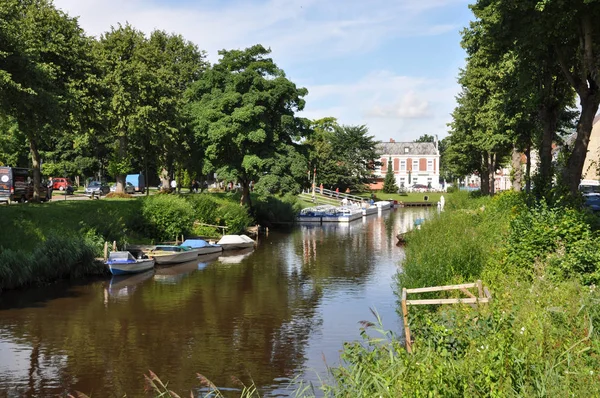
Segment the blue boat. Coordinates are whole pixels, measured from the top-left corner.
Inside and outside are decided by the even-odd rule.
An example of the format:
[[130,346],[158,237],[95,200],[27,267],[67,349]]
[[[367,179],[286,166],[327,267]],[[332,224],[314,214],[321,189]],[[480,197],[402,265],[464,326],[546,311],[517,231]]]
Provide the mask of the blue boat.
[[139,258],[135,258],[131,252],[127,251],[116,251],[110,253],[106,264],[108,265],[110,272],[114,275],[121,275],[138,273],[150,270],[154,268],[155,260],[152,258],[148,258],[140,254]]

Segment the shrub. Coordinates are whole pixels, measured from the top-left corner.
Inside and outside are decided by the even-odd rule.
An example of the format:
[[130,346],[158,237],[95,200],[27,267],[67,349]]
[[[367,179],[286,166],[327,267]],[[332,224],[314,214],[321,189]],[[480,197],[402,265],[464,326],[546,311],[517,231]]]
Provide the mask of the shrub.
[[183,234],[189,234],[193,227],[194,216],[194,212],[190,203],[180,196],[170,195],[155,195],[145,198],[142,207],[142,214],[147,224],[148,231],[149,235],[162,240],[169,240]]
[[252,218],[245,207],[229,203],[231,204],[226,204],[218,208],[217,213],[217,222],[221,225],[223,224],[228,227],[227,232],[229,234],[234,234],[243,233],[253,222]]
[[281,198],[271,196],[264,198],[260,198],[254,202],[254,206],[255,218],[259,224],[269,226],[277,222],[293,223],[302,206],[298,201],[296,195],[289,194]]
[[587,221],[587,216],[584,212],[571,208],[552,208],[543,203],[527,211],[521,211],[511,223],[509,239],[507,249],[507,262],[527,271],[531,275],[545,273],[558,278],[568,278],[574,276],[581,278],[584,283],[599,283],[600,249],[600,238],[593,233]]

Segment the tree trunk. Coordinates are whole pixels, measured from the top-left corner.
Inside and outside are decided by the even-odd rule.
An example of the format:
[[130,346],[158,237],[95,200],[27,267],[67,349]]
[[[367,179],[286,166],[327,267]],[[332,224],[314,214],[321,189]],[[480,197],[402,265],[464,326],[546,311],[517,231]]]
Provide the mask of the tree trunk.
[[559,110],[556,104],[549,105],[544,103],[539,111],[539,115],[543,125],[543,129],[541,141],[539,149],[539,156],[540,160],[539,167],[539,179],[537,182],[540,186],[536,187],[536,192],[539,192],[545,195],[551,189],[553,173],[552,166],[552,146],[557,128],[559,114]]
[[528,195],[531,191],[531,143],[528,143],[528,144],[525,150],[526,160],[526,171],[525,175],[526,185],[526,192]]
[[482,154],[482,161],[481,165],[482,168],[480,173],[481,185],[480,189],[481,189],[482,194],[488,194],[489,192],[489,169],[488,171],[489,166],[487,152]]
[[250,194],[249,183],[250,182],[247,178],[243,178],[241,182],[242,186],[242,193],[240,201],[240,205],[243,206],[251,207],[252,206]]
[[587,95],[583,96],[580,95],[580,102],[582,109],[579,121],[577,125],[577,135],[572,150],[562,174],[563,181],[567,186],[571,194],[577,194],[579,185],[582,177],[582,173],[592,129],[593,125],[593,121],[600,103],[600,92],[597,90],[589,89]]
[[521,158],[522,154],[521,153],[516,146],[513,149],[511,158],[512,178],[512,189],[517,192],[520,192],[522,188],[522,184],[523,174],[521,166]]
[[160,175],[159,177],[161,182],[161,186],[162,186],[161,190],[169,190],[170,188],[169,172],[168,171],[166,168],[163,168],[160,173]]
[[36,141],[33,137],[29,137],[31,158],[32,158],[33,180],[33,195],[32,202],[39,202],[40,198],[40,194],[39,193],[41,180],[40,165],[40,157]]
[[[126,159],[127,153],[127,138],[124,134],[119,139],[119,159],[122,161]],[[124,193],[124,189],[126,181],[126,175],[119,173],[116,177],[116,193]]]
[[493,153],[489,153],[488,157],[488,161],[489,185],[489,190],[488,194],[492,197],[495,193],[495,154]]

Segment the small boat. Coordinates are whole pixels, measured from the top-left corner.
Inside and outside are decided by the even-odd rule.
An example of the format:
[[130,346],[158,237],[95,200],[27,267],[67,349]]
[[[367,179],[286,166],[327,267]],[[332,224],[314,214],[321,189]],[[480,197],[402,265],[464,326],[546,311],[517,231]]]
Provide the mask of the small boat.
[[397,244],[400,245],[405,244],[406,242],[406,238],[404,233],[400,233],[396,236],[398,241]]
[[130,251],[116,251],[110,253],[106,264],[108,265],[110,272],[114,275],[120,275],[138,273],[150,270],[154,267],[155,260],[141,254],[136,259]]
[[157,245],[155,248],[147,252],[147,255],[155,259],[157,265],[166,265],[183,263],[195,260],[198,256],[198,252],[197,250],[186,247],[171,245]]
[[326,214],[322,218],[322,222],[341,222],[341,223],[353,221],[362,218],[363,213],[361,208],[351,207],[346,207],[342,206],[340,207],[336,207],[330,210],[326,211]]
[[210,243],[202,239],[186,239],[180,246],[184,247],[188,247],[198,251],[199,255],[221,252],[223,249],[221,245],[215,244]]
[[392,205],[392,202],[388,201],[379,201],[374,203],[377,207],[378,209],[378,211],[382,211],[391,209]]
[[249,248],[254,247],[255,242],[249,237],[245,235],[225,235],[216,243],[219,245],[225,250],[231,250]]
[[377,214],[380,208],[374,205],[368,205],[364,207],[362,207],[362,215],[365,216],[371,215],[373,214]]

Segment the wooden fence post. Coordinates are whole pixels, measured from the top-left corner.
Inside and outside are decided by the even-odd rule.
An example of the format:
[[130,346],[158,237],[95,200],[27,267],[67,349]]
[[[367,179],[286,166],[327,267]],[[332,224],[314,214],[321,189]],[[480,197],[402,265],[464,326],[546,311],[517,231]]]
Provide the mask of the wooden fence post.
[[117,251],[117,246],[116,241],[113,241],[112,249],[113,251]]
[[407,293],[407,289],[403,287],[402,294],[402,298],[401,303],[403,315],[403,320],[405,332],[405,343],[406,349],[408,353],[412,353],[412,346],[411,339],[410,330],[408,322],[408,310],[406,301]]
[[108,243],[106,240],[104,246],[104,252],[103,250],[104,256],[104,261],[107,261],[108,259]]
[[482,282],[481,280],[477,280],[476,285],[477,283],[478,292],[478,296],[479,298],[483,298],[483,296],[484,298],[483,293],[484,295]]

